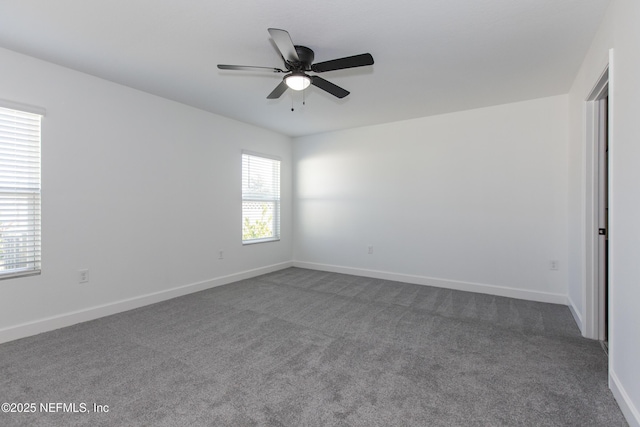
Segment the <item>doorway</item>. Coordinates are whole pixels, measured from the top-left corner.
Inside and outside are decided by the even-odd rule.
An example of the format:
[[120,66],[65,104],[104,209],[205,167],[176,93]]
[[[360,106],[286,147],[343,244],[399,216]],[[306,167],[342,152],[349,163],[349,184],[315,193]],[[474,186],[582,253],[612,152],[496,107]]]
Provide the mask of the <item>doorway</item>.
[[610,119],[609,86],[609,67],[607,67],[598,81],[587,100],[587,150],[586,224],[585,235],[587,262],[587,286],[585,292],[587,315],[585,337],[601,340],[604,349],[608,352],[609,327],[609,283],[608,279],[609,253],[609,177],[610,173],[608,160],[609,148],[609,125]]

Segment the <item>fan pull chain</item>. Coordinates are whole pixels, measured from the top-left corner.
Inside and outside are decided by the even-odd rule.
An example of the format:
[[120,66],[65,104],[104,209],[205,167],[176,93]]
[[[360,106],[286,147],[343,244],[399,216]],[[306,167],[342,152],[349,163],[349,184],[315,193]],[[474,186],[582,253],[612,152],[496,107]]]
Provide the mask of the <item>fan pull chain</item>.
[[[306,90],[302,90],[302,105],[305,106],[306,104],[306,99],[305,94]],[[291,110],[292,112],[295,111],[294,106],[294,99],[293,101],[294,95],[292,95],[291,100]]]

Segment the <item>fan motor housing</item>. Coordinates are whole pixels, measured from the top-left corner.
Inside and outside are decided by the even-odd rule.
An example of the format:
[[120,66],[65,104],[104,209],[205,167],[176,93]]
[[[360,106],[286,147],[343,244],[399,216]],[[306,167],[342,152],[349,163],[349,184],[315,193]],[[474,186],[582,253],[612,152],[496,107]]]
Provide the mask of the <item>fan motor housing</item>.
[[314,50],[304,46],[296,45],[294,46],[300,60],[299,64],[291,64],[291,70],[302,70],[311,71],[311,65],[314,59]]

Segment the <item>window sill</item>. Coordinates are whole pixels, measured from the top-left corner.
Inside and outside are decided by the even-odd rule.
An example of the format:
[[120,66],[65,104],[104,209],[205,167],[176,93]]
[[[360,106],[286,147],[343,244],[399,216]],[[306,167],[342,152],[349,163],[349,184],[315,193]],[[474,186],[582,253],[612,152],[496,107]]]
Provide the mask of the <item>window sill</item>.
[[3,280],[16,278],[32,276],[41,274],[41,270],[28,270],[30,271],[17,272],[4,274],[0,274],[0,280]]
[[246,245],[251,245],[255,244],[271,242],[275,242],[280,241],[280,240],[279,236],[278,238],[269,238],[257,239],[247,240],[242,242],[243,246]]

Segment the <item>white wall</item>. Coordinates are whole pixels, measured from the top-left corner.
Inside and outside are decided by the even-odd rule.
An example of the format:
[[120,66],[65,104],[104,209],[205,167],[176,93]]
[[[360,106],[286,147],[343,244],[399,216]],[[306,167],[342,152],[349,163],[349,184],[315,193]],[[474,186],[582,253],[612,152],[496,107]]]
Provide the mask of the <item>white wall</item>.
[[[558,96],[525,102],[298,138],[294,139],[294,255],[297,265],[408,281],[566,304],[567,226],[566,205],[567,185],[568,96]],[[550,260],[559,260],[559,271],[550,271]],[[374,247],[373,255],[366,253],[369,245]]]
[[[640,296],[640,200],[639,194],[640,172],[640,126],[638,101],[640,97],[640,3],[636,0],[614,0],[576,78],[570,93],[571,116],[570,165],[570,193],[581,195],[572,199],[569,211],[571,224],[584,224],[585,212],[585,127],[584,103],[607,62],[610,47],[614,49],[614,58],[610,72],[610,110],[612,115],[610,125],[610,226],[609,233],[610,251],[609,278],[610,300],[609,310],[610,386],[631,426],[640,426],[640,312],[639,308]],[[576,310],[584,317],[588,314],[583,304],[585,284],[584,263],[579,257],[571,265],[569,293]],[[581,231],[574,225],[571,234],[570,252],[584,257],[584,241],[579,238]]]
[[[44,107],[48,112],[43,121],[42,154],[43,201],[42,206],[42,275],[0,281],[0,342],[105,314],[289,265],[292,255],[291,222],[291,140],[287,137],[205,112],[6,50],[0,50],[0,97],[6,100]],[[241,246],[241,152],[242,148],[282,156],[283,205],[282,238],[281,242],[246,246]],[[90,269],[90,284],[78,285],[77,269]],[[217,260],[219,250],[225,250],[225,260]]]

